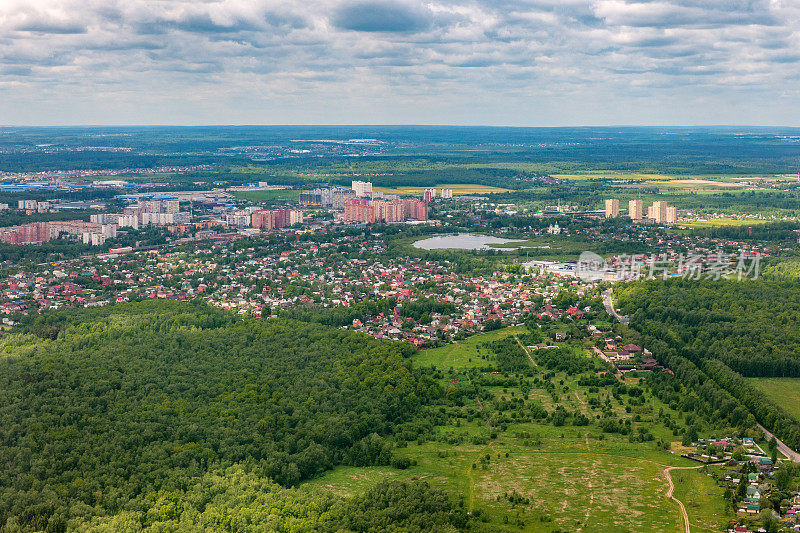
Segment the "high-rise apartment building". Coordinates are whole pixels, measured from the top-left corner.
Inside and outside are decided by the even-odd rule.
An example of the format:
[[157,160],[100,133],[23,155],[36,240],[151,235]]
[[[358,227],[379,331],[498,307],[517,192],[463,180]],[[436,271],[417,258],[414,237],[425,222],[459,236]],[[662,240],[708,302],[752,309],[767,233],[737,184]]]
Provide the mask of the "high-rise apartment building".
[[619,213],[619,199],[605,199],[605,218],[614,218],[618,217]]
[[[257,210],[252,213],[250,223],[254,227],[270,230],[287,227],[293,224],[292,219],[292,215],[293,211],[288,209],[278,209],[274,210]],[[300,214],[300,222],[302,222],[302,211],[298,211]],[[297,220],[297,215],[294,215],[295,220]]]
[[635,220],[641,220],[643,217],[643,200],[629,200],[629,215],[630,219]]
[[371,223],[379,221],[390,223],[411,220],[427,220],[428,205],[420,199],[397,199],[388,201],[382,200],[350,199],[345,203],[344,221],[349,222]]
[[352,189],[358,197],[364,197],[372,195],[372,182],[352,181]]
[[658,223],[665,223],[667,216],[667,203],[664,201],[654,201],[652,208],[652,218]]

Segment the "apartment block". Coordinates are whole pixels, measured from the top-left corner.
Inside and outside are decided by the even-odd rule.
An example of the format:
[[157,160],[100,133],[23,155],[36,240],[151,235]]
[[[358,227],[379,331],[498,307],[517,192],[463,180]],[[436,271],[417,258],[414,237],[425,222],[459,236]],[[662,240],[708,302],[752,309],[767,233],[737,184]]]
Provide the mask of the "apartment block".
[[618,217],[619,213],[619,199],[605,199],[605,218],[614,218]]

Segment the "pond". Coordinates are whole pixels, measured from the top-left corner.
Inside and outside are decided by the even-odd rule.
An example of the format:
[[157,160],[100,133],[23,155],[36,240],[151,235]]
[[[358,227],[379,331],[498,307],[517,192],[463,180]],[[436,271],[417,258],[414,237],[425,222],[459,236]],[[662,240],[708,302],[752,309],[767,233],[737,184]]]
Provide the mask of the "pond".
[[421,240],[413,243],[414,247],[427,250],[448,249],[477,250],[484,250],[495,249],[491,245],[522,242],[522,240],[505,239],[486,235],[465,233],[454,235],[442,235]]

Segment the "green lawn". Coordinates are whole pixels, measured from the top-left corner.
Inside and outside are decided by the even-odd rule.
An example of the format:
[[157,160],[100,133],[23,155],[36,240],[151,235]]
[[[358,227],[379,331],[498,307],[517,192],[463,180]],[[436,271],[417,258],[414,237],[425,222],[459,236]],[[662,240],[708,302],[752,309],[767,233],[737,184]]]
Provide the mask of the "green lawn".
[[770,399],[800,421],[800,378],[751,378],[747,380],[754,386],[766,394]]

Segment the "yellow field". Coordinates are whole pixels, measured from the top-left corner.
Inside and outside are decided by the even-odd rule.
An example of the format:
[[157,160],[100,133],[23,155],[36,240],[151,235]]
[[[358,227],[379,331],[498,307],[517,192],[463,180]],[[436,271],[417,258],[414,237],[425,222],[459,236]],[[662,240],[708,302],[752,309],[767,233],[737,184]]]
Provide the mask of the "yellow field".
[[441,188],[447,188],[452,189],[454,195],[484,194],[508,192],[510,189],[474,184],[444,184],[431,187],[414,187],[406,186],[394,188],[382,187],[373,187],[374,191],[382,192],[386,194],[409,195],[422,195],[425,188],[435,188],[438,195]]
[[703,227],[726,226],[742,226],[763,224],[769,221],[768,220],[758,219],[743,219],[721,218],[714,218],[706,220],[699,220],[682,222],[681,224],[688,227]]
[[686,176],[655,174],[606,171],[607,172],[592,171],[579,174],[550,174],[555,178],[578,181],[591,179],[626,180],[637,180],[646,184],[665,185],[679,188],[726,187],[730,188],[743,187],[739,182],[750,181],[763,181],[768,182],[775,181],[775,176],[750,175],[746,176],[738,175],[692,175]]

